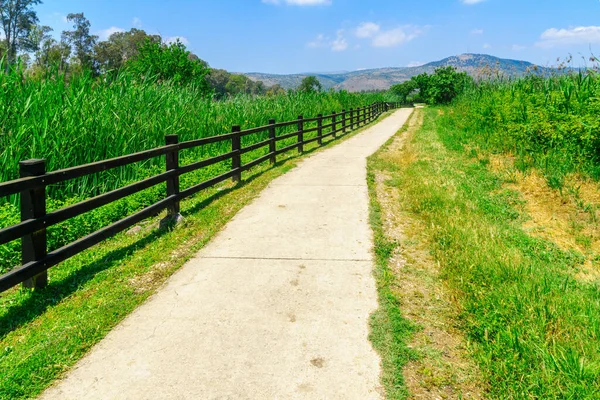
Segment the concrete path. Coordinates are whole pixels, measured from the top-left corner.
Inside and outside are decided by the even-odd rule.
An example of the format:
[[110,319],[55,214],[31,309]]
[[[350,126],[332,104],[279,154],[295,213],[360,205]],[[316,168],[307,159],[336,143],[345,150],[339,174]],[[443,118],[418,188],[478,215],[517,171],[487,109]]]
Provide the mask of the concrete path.
[[351,399],[363,400],[383,398],[379,383],[380,360],[368,340],[368,317],[378,306],[373,276],[372,235],[368,220],[368,195],[366,181],[366,157],[373,153],[405,123],[412,110],[402,109],[357,136],[306,159],[295,169],[272,182],[258,198],[240,212],[213,241],[169,279],[164,287],[128,317],[103,340],[62,380],[42,394],[41,399]]

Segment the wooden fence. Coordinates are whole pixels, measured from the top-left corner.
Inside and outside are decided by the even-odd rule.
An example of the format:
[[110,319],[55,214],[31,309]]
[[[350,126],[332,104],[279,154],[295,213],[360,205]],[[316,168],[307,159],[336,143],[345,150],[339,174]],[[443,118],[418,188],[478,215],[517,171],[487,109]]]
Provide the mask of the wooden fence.
[[[335,138],[355,128],[370,122],[389,109],[398,108],[400,103],[376,103],[364,107],[309,119],[300,116],[297,120],[277,123],[273,119],[265,126],[244,130],[234,125],[231,133],[182,142],[178,142],[178,135],[167,135],[165,146],[111,159],[51,172],[45,171],[45,159],[34,159],[19,162],[21,179],[0,183],[0,198],[15,195],[20,195],[21,223],[0,229],[0,245],[21,239],[21,265],[0,276],[0,293],[5,291],[20,283],[26,288],[41,288],[47,286],[47,270],[65,260],[166,209],[168,219],[179,216],[180,200],[231,178],[238,183],[242,178],[242,172],[266,161],[275,164],[278,155],[296,149],[302,153],[305,145],[316,141],[319,145],[323,145],[323,139],[329,137]],[[46,212],[46,187],[92,174],[148,160],[160,156],[166,156],[165,172],[157,175],[49,213]],[[47,228],[164,182],[167,188],[166,197],[150,206],[123,219],[51,252],[47,251]],[[226,153],[183,166],[179,166],[179,151],[225,141],[231,142],[231,151]],[[222,162],[231,159],[231,169],[227,172],[183,190],[179,188],[179,176]],[[262,132],[268,132],[269,139],[241,148],[241,137]],[[267,146],[269,150],[267,154],[244,164],[240,161],[242,155]],[[277,135],[278,128],[297,126],[296,132]],[[297,138],[296,142],[279,149],[277,143],[288,138]],[[316,132],[316,136],[306,140],[304,134]],[[316,126],[305,130],[305,124],[316,122]]]

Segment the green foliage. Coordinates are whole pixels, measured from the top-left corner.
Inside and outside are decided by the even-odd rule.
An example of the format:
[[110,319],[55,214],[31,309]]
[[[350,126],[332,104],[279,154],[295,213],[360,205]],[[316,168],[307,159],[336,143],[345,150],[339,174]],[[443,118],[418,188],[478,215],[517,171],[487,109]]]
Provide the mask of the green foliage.
[[262,81],[253,81],[244,75],[233,74],[221,69],[211,69],[208,75],[208,81],[215,94],[216,99],[224,99],[229,96],[233,96],[241,94],[252,95],[262,95],[266,94],[266,88]]
[[114,70],[118,70],[123,67],[126,61],[135,59],[138,55],[139,49],[147,40],[153,43],[161,43],[161,37],[158,35],[149,35],[143,30],[133,28],[127,32],[117,32],[112,34],[106,41],[102,41],[97,44],[94,49],[94,56],[97,64],[102,72],[106,72]]
[[35,46],[31,39],[30,34],[35,27],[38,21],[37,13],[33,10],[33,6],[41,4],[42,0],[4,0],[0,2],[0,20],[3,37],[4,46],[3,47],[6,52],[8,66],[14,64],[17,60],[18,51],[31,51],[35,50]]
[[314,76],[308,76],[304,78],[303,78],[301,83],[298,88],[298,91],[304,93],[310,93],[319,92],[322,90],[322,86],[319,80]]
[[522,227],[524,221],[519,204],[523,201],[513,192],[505,189],[503,180],[465,151],[465,143],[472,146],[478,142],[466,142],[461,128],[449,123],[451,119],[439,116],[436,108],[427,111],[424,125],[411,144],[416,161],[398,170],[394,177],[402,191],[403,209],[410,211],[421,223],[423,234],[430,242],[430,250],[440,264],[441,276],[452,290],[460,311],[460,325],[489,385],[489,398],[526,399],[600,399],[600,348],[597,343],[600,332],[600,292],[597,282],[574,279],[574,275],[585,258],[580,254],[563,250],[551,242],[530,236]]
[[206,77],[208,73],[208,68],[205,63],[192,57],[190,52],[186,48],[179,40],[170,44],[162,44],[152,40],[146,39],[145,43],[139,48],[137,57],[126,63],[127,68],[131,73],[144,79],[160,82],[168,81],[175,85],[193,85],[196,90],[203,96],[210,94],[210,89]]
[[392,86],[390,91],[401,98],[404,103],[414,91],[418,89],[418,93],[411,98],[415,102],[424,102],[434,105],[449,104],[472,83],[472,79],[464,72],[457,72],[456,68],[451,66],[436,68],[434,75],[430,75],[426,73],[421,74],[413,77],[408,81]]
[[575,171],[584,173],[596,179],[600,179],[600,123],[598,116],[600,109],[600,80],[595,71],[580,72],[545,78],[533,75],[513,80],[483,81],[471,87],[457,100],[454,114],[447,116],[449,122],[458,128],[464,142],[474,142],[487,149],[512,153],[517,159],[517,164],[524,166],[535,166],[543,171],[552,185],[559,187],[564,174]]
[[98,37],[90,34],[90,28],[91,24],[87,18],[85,18],[84,13],[71,13],[67,15],[67,21],[72,22],[74,30],[70,31],[63,31],[62,35],[63,41],[72,47],[80,69],[89,71],[94,70],[94,60],[92,55],[94,47],[97,41]]
[[408,103],[408,96],[412,94],[417,88],[416,81],[411,79],[400,84],[393,85],[389,90],[400,98],[400,102],[404,103]]

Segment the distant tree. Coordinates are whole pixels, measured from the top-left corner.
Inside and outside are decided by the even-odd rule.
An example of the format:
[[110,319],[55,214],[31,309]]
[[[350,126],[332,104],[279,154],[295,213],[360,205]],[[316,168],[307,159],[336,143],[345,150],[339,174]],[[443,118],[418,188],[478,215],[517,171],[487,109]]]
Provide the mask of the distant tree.
[[39,58],[41,50],[45,43],[53,39],[50,33],[54,30],[48,26],[35,25],[31,30],[29,34],[29,39],[31,43],[31,49],[34,53],[36,63]]
[[74,55],[78,62],[82,70],[95,70],[93,52],[98,37],[90,34],[90,28],[91,24],[87,18],[85,18],[84,13],[71,13],[67,15],[67,21],[72,22],[74,30],[70,31],[63,31],[62,36],[64,42],[72,46],[74,51]]
[[285,95],[286,93],[285,89],[279,84],[272,85],[274,86],[269,87],[266,93],[267,96],[274,96]]
[[94,55],[96,63],[99,69],[104,72],[112,70],[117,70],[123,67],[125,63],[129,60],[135,59],[139,53],[139,48],[148,40],[155,43],[161,44],[161,37],[158,35],[149,35],[143,30],[133,28],[127,32],[117,32],[112,34],[107,40],[97,43],[94,49]]
[[426,73],[421,74],[410,79],[418,91],[418,100],[426,102],[430,104],[448,104],[458,96],[473,79],[464,72],[458,72],[455,67],[451,66],[437,68],[434,73],[430,75]]
[[34,50],[32,43],[30,39],[30,34],[38,22],[38,18],[36,13],[32,7],[41,4],[41,0],[0,0],[0,19],[3,35],[4,49],[7,60],[7,67],[15,63],[17,57],[18,51],[30,51]]
[[303,79],[299,87],[298,86],[298,91],[306,93],[312,93],[321,91],[322,87],[322,86],[318,79],[314,76],[308,76],[304,78]]
[[221,69],[211,69],[208,75],[208,80],[210,85],[214,91],[215,99],[222,99],[230,95],[244,94],[255,95],[262,95],[267,93],[267,89],[262,81],[253,81],[244,75],[237,74],[233,74]]
[[207,76],[209,69],[204,61],[199,59],[195,60],[190,59],[190,52],[186,49],[185,45],[178,41],[169,45],[158,43],[147,38],[145,42],[139,49],[139,52],[136,58],[127,62],[125,67],[133,73],[141,77],[154,79],[158,81],[169,81],[176,84],[185,85],[193,85],[200,90],[203,95],[208,95],[212,92],[207,80]]
[[42,76],[54,68],[58,69],[58,71],[66,72],[68,66],[68,62],[71,52],[71,46],[63,41],[57,42],[54,38],[50,37],[43,40],[35,54],[35,60],[32,73],[35,76]]
[[412,80],[408,80],[399,84],[393,85],[390,89],[391,92],[400,98],[400,102],[406,103],[408,96],[416,90],[417,86],[416,82]]

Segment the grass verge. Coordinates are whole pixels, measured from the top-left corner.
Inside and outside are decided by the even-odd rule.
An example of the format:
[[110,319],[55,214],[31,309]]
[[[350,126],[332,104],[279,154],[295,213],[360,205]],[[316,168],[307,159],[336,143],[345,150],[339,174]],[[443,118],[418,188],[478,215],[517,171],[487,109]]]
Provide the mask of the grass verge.
[[[370,201],[370,223],[374,233],[374,244],[375,266],[374,274],[378,291],[378,298],[379,308],[372,314],[370,323],[371,331],[369,338],[382,358],[383,373],[381,378],[388,399],[392,400],[408,398],[408,393],[402,372],[405,365],[417,356],[407,345],[416,327],[409,322],[403,315],[400,309],[400,300],[393,290],[394,277],[389,265],[389,261],[398,246],[397,242],[388,238],[384,231],[384,220],[382,208],[377,196],[375,185],[376,178],[373,166],[380,151],[368,158],[368,169],[367,178]],[[399,131],[400,135],[407,130],[407,124]]]
[[[174,229],[156,229],[158,219],[147,221],[138,228],[139,232],[119,235],[51,269],[49,286],[43,290],[33,291],[16,288],[0,295],[0,399],[21,399],[35,397],[79,360],[86,352],[124,318],[158,289],[164,281],[199,250],[245,205],[253,199],[269,182],[292,168],[298,157],[291,155],[279,162],[276,167],[260,166],[245,174],[243,182],[237,186],[226,184],[204,191],[182,203],[183,223]],[[346,139],[362,131],[367,125],[336,141],[329,141],[322,149]],[[307,154],[320,149],[314,144],[305,148]]]
[[[471,345],[471,355],[480,367],[491,398],[540,399],[564,398],[575,399],[600,399],[600,288],[597,280],[584,280],[575,278],[586,259],[582,252],[557,245],[551,236],[541,237],[524,228],[530,219],[524,195],[510,185],[511,181],[491,168],[489,159],[478,157],[462,141],[464,136],[454,124],[445,124],[440,114],[453,111],[449,109],[426,109],[424,124],[411,142],[414,152],[414,158],[393,173],[393,183],[402,193],[403,204],[411,217],[420,222],[421,231],[417,238],[426,242],[431,254],[440,266],[441,276],[454,299],[460,328]],[[406,339],[400,336],[399,343],[405,343]]]

